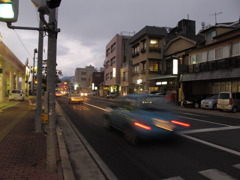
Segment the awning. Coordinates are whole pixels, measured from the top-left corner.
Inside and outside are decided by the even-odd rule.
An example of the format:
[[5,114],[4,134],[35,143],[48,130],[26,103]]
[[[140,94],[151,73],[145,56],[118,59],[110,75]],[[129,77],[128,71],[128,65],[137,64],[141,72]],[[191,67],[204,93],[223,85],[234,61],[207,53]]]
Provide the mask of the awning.
[[152,78],[149,78],[149,80],[155,80],[166,79],[170,79],[177,78],[177,75],[165,75],[156,77]]

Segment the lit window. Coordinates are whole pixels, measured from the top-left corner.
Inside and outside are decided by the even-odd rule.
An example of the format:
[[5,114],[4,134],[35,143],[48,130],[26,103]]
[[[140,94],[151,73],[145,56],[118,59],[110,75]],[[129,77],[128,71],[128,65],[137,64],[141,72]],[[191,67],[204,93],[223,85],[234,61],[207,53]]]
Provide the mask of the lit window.
[[154,48],[158,48],[159,46],[159,41],[155,39],[151,39],[150,42],[150,47]]
[[159,65],[157,61],[150,61],[149,64],[149,70],[152,71],[157,72],[159,69]]
[[113,78],[117,77],[116,76],[116,68],[113,68]]
[[178,59],[173,59],[173,74],[178,74]]

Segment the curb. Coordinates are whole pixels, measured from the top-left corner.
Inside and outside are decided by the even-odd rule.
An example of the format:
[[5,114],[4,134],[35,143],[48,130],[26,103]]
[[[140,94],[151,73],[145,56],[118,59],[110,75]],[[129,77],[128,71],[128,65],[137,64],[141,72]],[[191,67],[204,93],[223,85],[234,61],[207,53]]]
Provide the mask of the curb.
[[59,146],[59,150],[61,159],[61,163],[63,172],[64,180],[75,180],[74,174],[71,165],[67,151],[66,144],[65,146],[64,139],[62,134],[62,130],[61,130],[59,125],[57,125],[57,137]]
[[59,124],[63,131],[63,138],[65,141],[68,152],[69,158],[69,162],[71,163],[72,167],[74,170],[74,174],[76,179],[87,180],[91,179],[106,180],[106,179],[117,180],[116,176],[114,175],[108,167],[94,150],[91,146],[72,123],[71,122],[65,114],[57,102],[56,101],[58,119]]

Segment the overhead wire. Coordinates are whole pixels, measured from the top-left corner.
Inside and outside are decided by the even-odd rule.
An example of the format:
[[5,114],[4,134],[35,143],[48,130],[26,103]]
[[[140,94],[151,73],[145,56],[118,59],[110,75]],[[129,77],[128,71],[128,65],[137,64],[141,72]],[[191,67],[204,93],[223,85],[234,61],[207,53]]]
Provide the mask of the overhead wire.
[[24,48],[27,52],[31,58],[33,58],[29,51],[27,50],[26,46],[25,46],[17,32],[14,30],[14,31],[21,43]]

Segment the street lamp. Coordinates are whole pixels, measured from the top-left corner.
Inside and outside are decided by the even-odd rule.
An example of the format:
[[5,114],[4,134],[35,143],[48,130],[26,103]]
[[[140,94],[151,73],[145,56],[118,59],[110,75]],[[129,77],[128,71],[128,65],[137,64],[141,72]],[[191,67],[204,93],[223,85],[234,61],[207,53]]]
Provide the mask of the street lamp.
[[34,88],[35,90],[34,86],[35,74],[35,55],[38,51],[37,52],[37,48],[34,49],[33,61],[32,74],[31,88],[31,94],[34,95]]

